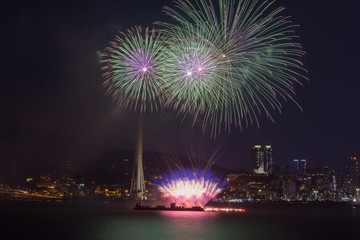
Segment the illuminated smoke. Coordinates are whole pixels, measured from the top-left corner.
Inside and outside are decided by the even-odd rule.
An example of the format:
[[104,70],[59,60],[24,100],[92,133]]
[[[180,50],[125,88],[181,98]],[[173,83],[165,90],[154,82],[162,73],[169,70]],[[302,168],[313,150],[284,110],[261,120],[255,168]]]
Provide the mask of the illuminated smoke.
[[162,197],[168,199],[172,202],[179,206],[189,207],[198,206],[204,207],[211,199],[216,197],[216,195],[220,193],[225,184],[221,177],[220,177],[209,170],[201,169],[192,170],[188,169],[181,169],[179,170],[173,171],[168,175],[163,175],[161,179],[157,181],[157,185],[159,189],[163,194]]

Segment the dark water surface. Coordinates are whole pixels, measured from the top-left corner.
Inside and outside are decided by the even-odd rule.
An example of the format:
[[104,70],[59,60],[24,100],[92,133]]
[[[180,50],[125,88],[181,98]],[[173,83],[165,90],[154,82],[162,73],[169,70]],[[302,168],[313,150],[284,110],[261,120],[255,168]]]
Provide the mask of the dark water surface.
[[51,239],[82,240],[112,240],[129,239],[133,240],[142,239],[192,239],[196,240],[231,239],[254,240],[279,240],[284,239],[288,240],[305,239],[360,239],[360,209],[351,207],[300,207],[252,207],[244,213],[191,212],[137,211],[114,206],[108,207],[45,205],[29,205],[11,204],[9,205],[0,205],[1,222],[0,227],[0,239]]

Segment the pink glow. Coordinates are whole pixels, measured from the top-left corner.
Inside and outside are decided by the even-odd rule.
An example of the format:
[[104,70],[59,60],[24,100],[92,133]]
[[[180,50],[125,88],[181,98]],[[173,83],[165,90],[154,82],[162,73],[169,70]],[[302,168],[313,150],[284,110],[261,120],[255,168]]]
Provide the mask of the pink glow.
[[170,200],[175,203],[179,206],[189,207],[198,206],[204,207],[208,201],[212,198],[216,197],[217,194],[220,193],[221,189],[218,182],[214,182],[209,180],[204,180],[204,178],[198,179],[197,181],[193,179],[192,180],[184,178],[182,179],[177,179],[173,180],[166,184],[159,186],[159,190],[163,193],[162,197]]

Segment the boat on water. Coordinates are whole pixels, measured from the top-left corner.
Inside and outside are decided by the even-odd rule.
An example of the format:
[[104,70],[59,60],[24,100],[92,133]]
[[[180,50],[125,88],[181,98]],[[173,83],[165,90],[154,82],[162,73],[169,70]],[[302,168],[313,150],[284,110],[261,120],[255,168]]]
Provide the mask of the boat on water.
[[170,207],[162,206],[151,207],[149,206],[143,206],[139,201],[134,208],[136,210],[148,210],[167,211],[197,211],[224,212],[245,212],[245,209],[235,208],[203,208],[199,206],[195,206],[188,208],[181,206],[176,206],[176,204],[171,202]]
[[170,206],[171,207],[167,207],[162,205],[154,207],[147,206],[143,206],[140,202],[137,202],[135,208],[133,209],[138,210],[152,210],[169,211],[204,211],[204,208],[203,208],[199,206],[194,206],[190,208],[188,208],[181,206],[176,206],[175,203],[171,203]]

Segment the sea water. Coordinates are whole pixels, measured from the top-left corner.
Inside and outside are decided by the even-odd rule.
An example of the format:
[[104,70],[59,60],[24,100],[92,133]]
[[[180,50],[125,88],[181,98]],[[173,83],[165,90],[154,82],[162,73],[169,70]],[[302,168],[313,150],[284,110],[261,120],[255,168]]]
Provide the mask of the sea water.
[[72,205],[11,204],[11,205],[0,205],[1,223],[0,239],[50,239],[79,240],[116,240],[127,239],[131,240],[146,239],[152,240],[175,239],[207,240],[224,239],[258,240],[335,239],[360,239],[360,209],[351,206],[333,207],[278,206],[274,207],[252,207],[245,212],[187,212],[165,211],[136,211],[132,209],[114,206],[108,207]]

